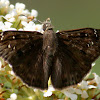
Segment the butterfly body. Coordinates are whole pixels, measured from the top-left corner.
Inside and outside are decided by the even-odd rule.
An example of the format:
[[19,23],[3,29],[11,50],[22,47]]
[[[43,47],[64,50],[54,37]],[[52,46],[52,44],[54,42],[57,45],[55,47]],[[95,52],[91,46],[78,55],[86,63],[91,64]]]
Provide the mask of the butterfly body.
[[53,30],[53,28],[50,22],[46,21],[46,23],[44,23],[43,27],[44,31],[43,36],[43,66],[45,75],[45,79],[47,79],[46,82],[47,83],[49,78],[51,74],[51,70],[53,62],[52,64],[53,60],[53,58],[55,54],[57,46],[57,39],[56,34]]
[[43,34],[39,32],[35,31],[32,32],[28,31],[6,31],[1,33],[0,38],[0,56],[6,61],[10,64],[12,65],[13,70],[17,76],[19,76],[24,82],[30,86],[31,86],[42,89],[47,89],[48,87],[48,80],[50,76],[53,87],[57,89],[62,89],[69,86],[74,85],[80,82],[81,82],[84,77],[89,71],[91,68],[91,64],[99,57],[100,53],[100,29],[86,28],[79,29],[66,31],[61,31],[56,33],[53,31],[53,27],[51,24],[50,20],[47,19],[43,24],[43,28],[44,32]]

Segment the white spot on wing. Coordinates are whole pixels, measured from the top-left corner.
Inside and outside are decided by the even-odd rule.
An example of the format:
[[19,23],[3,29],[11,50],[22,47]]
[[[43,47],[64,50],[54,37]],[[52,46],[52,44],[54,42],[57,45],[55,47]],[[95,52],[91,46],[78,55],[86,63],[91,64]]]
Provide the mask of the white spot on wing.
[[1,40],[3,40],[4,36],[3,37],[2,35]]
[[87,44],[88,48],[90,45],[91,44]]
[[50,48],[50,46],[47,47]]
[[15,46],[13,48],[15,51]]
[[13,36],[13,39],[15,39],[15,36]]
[[97,32],[95,28],[94,30],[94,34],[98,33]]
[[92,45],[95,43],[91,42]]
[[97,37],[98,37],[97,34],[96,28],[95,30],[94,28],[94,33],[96,36]]
[[87,34],[84,35],[87,36]]
[[8,48],[11,48],[11,45],[9,43]]

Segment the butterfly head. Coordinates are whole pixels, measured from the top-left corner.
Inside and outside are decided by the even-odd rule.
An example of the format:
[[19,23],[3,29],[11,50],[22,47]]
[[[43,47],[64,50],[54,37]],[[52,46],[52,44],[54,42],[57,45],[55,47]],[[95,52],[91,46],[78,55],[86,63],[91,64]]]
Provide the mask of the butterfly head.
[[43,22],[43,29],[44,31],[53,29],[53,26],[52,26],[50,18],[47,18],[45,22]]

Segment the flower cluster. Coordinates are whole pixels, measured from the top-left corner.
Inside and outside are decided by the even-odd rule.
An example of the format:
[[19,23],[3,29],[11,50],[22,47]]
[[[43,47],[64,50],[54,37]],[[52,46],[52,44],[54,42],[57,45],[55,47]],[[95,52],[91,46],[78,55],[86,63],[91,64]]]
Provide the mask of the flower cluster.
[[[90,79],[87,77],[80,83],[74,86],[72,86],[60,91],[59,90],[55,90],[51,84],[51,82],[49,79],[49,85],[48,90],[43,91],[41,90],[27,87],[18,77],[16,77],[12,70],[12,67],[5,62],[4,61],[4,60],[0,58],[0,100],[87,100],[100,100],[100,77],[95,73],[93,73],[94,77],[91,79]],[[26,8],[25,10],[25,5],[22,3],[17,3],[14,5],[10,4],[9,0],[0,0],[0,33],[1,31],[10,30],[35,31],[43,32],[41,24],[37,24],[33,21],[36,21],[36,18],[38,14],[36,10],[32,9],[30,13]]]
[[34,20],[35,21],[38,14],[38,12],[36,10],[32,9],[30,13],[26,8],[25,10],[25,5],[22,3],[16,3],[15,6],[12,4],[10,4],[9,0],[0,0],[0,29],[1,31],[10,30],[23,30],[27,31],[25,30],[30,31],[41,31],[42,33],[42,25],[40,24],[36,24],[31,20]]

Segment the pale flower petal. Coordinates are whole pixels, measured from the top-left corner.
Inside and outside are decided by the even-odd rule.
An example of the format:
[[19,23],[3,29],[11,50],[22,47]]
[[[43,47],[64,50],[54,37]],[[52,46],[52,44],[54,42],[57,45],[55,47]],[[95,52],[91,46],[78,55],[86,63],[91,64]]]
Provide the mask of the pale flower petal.
[[72,100],[77,100],[77,95],[75,94],[70,93],[67,91],[63,93],[65,94],[65,95]]
[[31,14],[29,11],[30,10],[25,9],[27,10],[23,10],[22,14],[27,16]]
[[4,23],[0,28],[3,28],[0,30],[4,31],[9,30],[17,30],[15,28],[11,28],[12,23],[8,22],[4,22]]
[[89,97],[86,91],[84,90],[81,96],[83,98],[88,98]]
[[100,89],[100,77],[95,73],[93,73],[94,77],[94,82],[98,83],[97,84],[97,88]]
[[44,97],[47,97],[52,95],[52,91],[56,90],[51,86],[49,86],[47,92],[44,91]]
[[25,8],[25,4],[21,3],[16,3],[15,8],[17,12],[19,15],[22,14],[22,13]]
[[98,88],[96,86],[92,85],[88,85],[89,90],[90,89],[95,88]]
[[22,21],[27,21],[27,17],[25,16],[19,16],[18,18]]
[[100,83],[100,77],[95,73],[93,73],[94,77],[95,77],[94,80],[97,84],[98,86]]
[[4,24],[1,20],[0,22],[0,30],[2,30],[4,26]]
[[75,89],[72,87],[70,87],[66,89],[68,92],[73,93],[75,92]]
[[37,17],[38,16],[38,12],[36,10],[32,9],[31,12],[31,16]]
[[14,9],[14,5],[12,4],[10,4],[10,10],[13,10]]
[[75,92],[78,94],[82,94],[82,90],[79,89],[75,89]]
[[88,83],[85,81],[83,79],[81,83],[79,83],[79,86],[83,89],[87,90],[88,88]]
[[33,99],[32,96],[29,96],[28,99],[32,100]]
[[95,66],[95,63],[92,63],[92,67]]
[[25,25],[25,27],[23,29],[26,31],[35,31],[34,26],[35,28],[35,23],[31,21],[29,23],[25,23],[25,22],[21,24]]
[[0,8],[4,7],[7,8],[8,8],[9,4],[10,4],[9,0],[0,0]]
[[15,18],[11,15],[13,14],[8,14],[4,17],[7,21],[12,22],[16,21],[15,20]]
[[44,93],[44,97],[47,97],[52,95],[52,92],[50,91],[48,91]]
[[77,100],[77,95],[76,94],[72,94],[70,98],[72,99],[70,100]]
[[10,95],[11,100],[16,100],[17,99],[17,95],[14,93]]
[[37,24],[34,26],[34,30],[40,32],[44,29],[43,28],[41,24]]
[[21,23],[24,27],[25,26],[28,24],[26,21],[21,21]]

